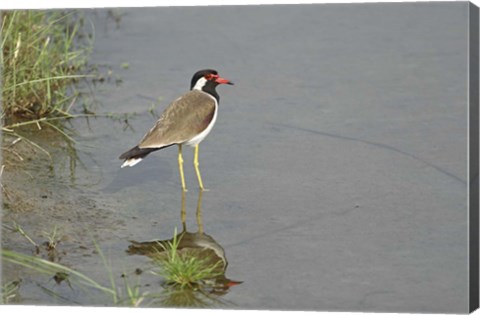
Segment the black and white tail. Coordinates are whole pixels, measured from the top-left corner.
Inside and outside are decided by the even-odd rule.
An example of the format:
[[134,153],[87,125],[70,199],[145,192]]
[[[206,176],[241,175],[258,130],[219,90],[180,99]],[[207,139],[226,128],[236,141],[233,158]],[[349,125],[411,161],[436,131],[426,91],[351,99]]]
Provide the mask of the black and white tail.
[[140,148],[136,145],[135,147],[126,152],[122,154],[119,158],[125,160],[123,164],[121,166],[122,168],[128,166],[132,167],[138,163],[146,156],[150,153],[154,151],[161,149],[159,148]]

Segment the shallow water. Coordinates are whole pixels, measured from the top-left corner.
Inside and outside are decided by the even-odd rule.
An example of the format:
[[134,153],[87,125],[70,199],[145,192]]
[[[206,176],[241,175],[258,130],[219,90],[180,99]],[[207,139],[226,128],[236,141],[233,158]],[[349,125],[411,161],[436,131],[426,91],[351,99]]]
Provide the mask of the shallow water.
[[[373,4],[122,9],[116,10],[117,24],[105,10],[93,10],[89,15],[95,26],[95,45],[91,63],[107,66],[122,83],[97,85],[95,92],[96,112],[138,113],[127,122],[105,118],[71,121],[78,162],[73,166],[68,150],[60,146],[53,156],[54,162],[30,161],[26,167],[35,174],[34,181],[10,172],[18,187],[27,186],[32,206],[25,213],[4,212],[4,223],[14,220],[39,238],[56,223],[63,231],[61,262],[96,278],[108,281],[104,265],[91,244],[94,238],[109,259],[115,277],[149,265],[149,258],[126,253],[131,240],[171,239],[175,227],[181,228],[181,188],[177,168],[177,150],[173,147],[152,154],[135,167],[121,169],[119,155],[136,144],[157,118],[148,111],[154,103],[158,113],[188,88],[191,75],[200,68],[214,68],[236,85],[218,87],[221,98],[218,120],[210,136],[200,145],[200,165],[206,189],[202,199],[202,228],[224,249],[228,264],[225,276],[244,283],[231,287],[220,301],[207,306],[228,308],[411,312],[466,312],[468,308],[467,229],[467,80],[467,3],[406,3],[402,4]],[[22,274],[14,269],[7,269],[8,278],[23,277],[20,303],[106,305],[112,302],[71,290],[66,284]],[[191,149],[184,150],[186,185],[187,228],[195,232],[198,195]],[[32,248],[18,233],[4,232],[3,247],[28,253]],[[152,291],[160,287],[160,281],[146,274],[139,276],[143,288]],[[38,283],[59,290],[68,300],[52,298],[38,290]]]

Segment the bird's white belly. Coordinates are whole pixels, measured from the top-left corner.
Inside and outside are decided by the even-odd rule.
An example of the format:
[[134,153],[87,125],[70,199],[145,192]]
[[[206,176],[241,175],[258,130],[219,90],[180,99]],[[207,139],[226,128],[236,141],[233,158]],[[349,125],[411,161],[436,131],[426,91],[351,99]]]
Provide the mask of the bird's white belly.
[[218,110],[218,103],[214,97],[212,97],[215,101],[215,108],[214,115],[210,123],[205,130],[202,131],[202,132],[191,139],[183,143],[186,145],[193,146],[194,146],[198,144],[209,134],[213,127],[217,118]]

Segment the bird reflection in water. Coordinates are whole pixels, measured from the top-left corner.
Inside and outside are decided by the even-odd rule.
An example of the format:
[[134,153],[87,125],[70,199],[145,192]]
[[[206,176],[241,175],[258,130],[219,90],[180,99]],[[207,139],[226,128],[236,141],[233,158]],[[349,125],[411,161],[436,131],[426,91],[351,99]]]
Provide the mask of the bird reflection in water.
[[209,235],[204,233],[202,219],[202,213],[201,209],[202,201],[202,190],[199,191],[196,213],[196,218],[198,231],[194,233],[187,231],[186,216],[186,202],[185,191],[182,190],[181,211],[182,231],[170,239],[142,242],[132,241],[127,251],[130,254],[145,255],[160,263],[162,268],[162,260],[168,260],[172,254],[172,243],[175,247],[174,254],[182,257],[183,261],[190,260],[194,260],[199,262],[198,266],[203,266],[205,276],[186,284],[181,284],[170,281],[164,283],[165,292],[160,299],[161,304],[165,306],[205,306],[215,302],[222,303],[219,298],[229,292],[230,288],[243,282],[231,280],[225,276],[228,264],[224,249]]

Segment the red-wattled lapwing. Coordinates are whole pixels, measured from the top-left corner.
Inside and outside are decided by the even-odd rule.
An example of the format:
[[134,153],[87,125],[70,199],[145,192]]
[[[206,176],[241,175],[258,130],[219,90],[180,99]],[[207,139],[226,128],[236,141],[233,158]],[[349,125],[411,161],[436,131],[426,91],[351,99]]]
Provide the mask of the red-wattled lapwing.
[[122,154],[119,158],[125,160],[121,167],[129,166],[133,166],[139,162],[146,156],[152,152],[174,145],[178,145],[178,161],[182,187],[186,192],[186,188],[183,169],[182,145],[194,146],[194,165],[199,184],[201,190],[204,190],[204,188],[199,169],[198,156],[199,144],[210,132],[216,120],[218,110],[219,96],[215,90],[218,84],[225,84],[234,85],[228,80],[220,77],[217,71],[210,69],[197,71],[192,78],[191,83],[191,90],[171,103],[165,110],[152,129],[149,130],[137,146]]

